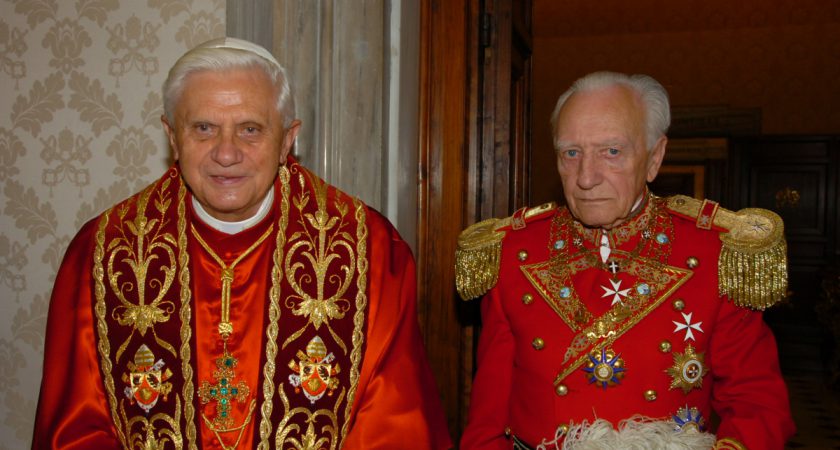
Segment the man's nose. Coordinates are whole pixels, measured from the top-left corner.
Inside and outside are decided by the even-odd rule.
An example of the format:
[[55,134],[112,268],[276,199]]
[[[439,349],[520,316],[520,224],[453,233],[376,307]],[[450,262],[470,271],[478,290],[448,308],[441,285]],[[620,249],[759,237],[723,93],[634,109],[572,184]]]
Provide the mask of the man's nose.
[[229,166],[237,163],[241,161],[242,155],[240,148],[238,146],[236,134],[233,130],[222,130],[219,139],[213,151],[212,156],[214,161],[223,166]]
[[584,153],[581,158],[578,168],[577,184],[582,189],[590,189],[600,184],[603,178],[602,175],[602,165],[595,154],[593,155]]

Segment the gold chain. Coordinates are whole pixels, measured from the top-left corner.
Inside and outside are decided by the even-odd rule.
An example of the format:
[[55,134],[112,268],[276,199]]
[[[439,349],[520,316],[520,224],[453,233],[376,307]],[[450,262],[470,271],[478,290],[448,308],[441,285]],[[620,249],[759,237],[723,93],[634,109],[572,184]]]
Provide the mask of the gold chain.
[[221,320],[218,327],[219,333],[225,342],[233,332],[233,327],[229,317],[230,305],[230,295],[231,287],[234,277],[234,272],[235,266],[264,242],[273,230],[273,222],[263,235],[246,250],[235,259],[229,266],[215,253],[201,236],[191,223],[191,231],[193,235],[199,243],[212,258],[218,263],[221,268],[221,280],[222,284],[221,303]]

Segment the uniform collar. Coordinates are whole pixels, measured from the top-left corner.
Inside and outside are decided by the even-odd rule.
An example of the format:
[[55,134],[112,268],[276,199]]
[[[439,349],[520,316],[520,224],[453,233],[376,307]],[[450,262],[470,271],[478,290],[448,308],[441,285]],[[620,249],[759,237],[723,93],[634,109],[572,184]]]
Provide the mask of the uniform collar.
[[650,200],[652,195],[646,187],[644,192],[626,220],[619,225],[609,230],[605,230],[600,228],[588,228],[575,219],[574,223],[575,231],[587,242],[595,246],[600,246],[602,235],[606,235],[609,239],[610,247],[615,248],[626,242],[631,238],[648,228],[650,213],[654,203]]

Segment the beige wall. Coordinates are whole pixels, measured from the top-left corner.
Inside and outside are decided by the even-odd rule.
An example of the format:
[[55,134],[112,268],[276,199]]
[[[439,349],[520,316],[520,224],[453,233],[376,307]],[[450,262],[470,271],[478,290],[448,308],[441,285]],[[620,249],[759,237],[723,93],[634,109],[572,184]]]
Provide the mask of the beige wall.
[[0,449],[19,449],[29,447],[41,373],[45,320],[54,276],[67,244],[79,227],[94,215],[159,176],[170,159],[159,120],[162,110],[160,87],[170,66],[186,49],[225,32],[224,0],[70,1],[46,0],[0,0],[0,199],[3,220],[0,224]]

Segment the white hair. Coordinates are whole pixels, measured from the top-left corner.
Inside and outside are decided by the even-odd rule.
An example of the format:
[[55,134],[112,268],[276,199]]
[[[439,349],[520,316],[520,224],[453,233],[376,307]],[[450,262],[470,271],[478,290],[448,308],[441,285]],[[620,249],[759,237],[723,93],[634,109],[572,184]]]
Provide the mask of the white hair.
[[[595,91],[617,86],[627,87],[637,94],[644,107],[645,112],[646,144],[648,150],[652,149],[658,140],[666,134],[671,122],[670,107],[668,93],[660,83],[650,76],[641,74],[629,75],[614,72],[602,71],[589,74],[575,81],[570,88],[559,97],[551,117],[551,130],[555,132],[560,111],[568,99],[576,92]],[[557,147],[556,136],[554,145]]]
[[170,123],[174,125],[174,110],[183,92],[186,79],[190,74],[205,71],[222,71],[249,68],[259,68],[266,74],[276,89],[276,109],[281,115],[284,127],[288,127],[295,118],[295,106],[289,79],[283,66],[264,48],[248,41],[227,37],[222,37],[205,42],[190,50],[178,59],[170,70],[167,78],[163,85],[164,113]]

